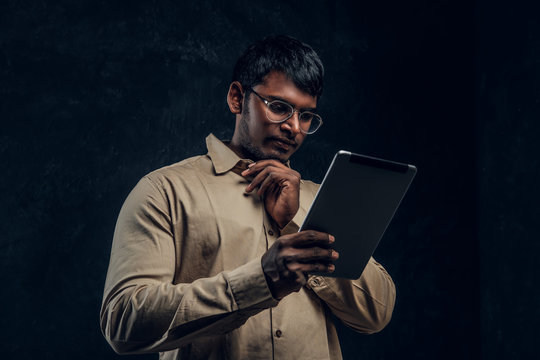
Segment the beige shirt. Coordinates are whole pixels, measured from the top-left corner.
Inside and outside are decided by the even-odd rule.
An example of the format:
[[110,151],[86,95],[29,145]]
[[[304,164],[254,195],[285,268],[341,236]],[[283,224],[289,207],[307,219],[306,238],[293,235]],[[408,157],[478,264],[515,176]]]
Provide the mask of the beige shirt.
[[[222,142],[210,134],[206,140],[209,154],[190,158],[153,172],[141,179],[125,201],[117,221],[101,311],[101,328],[110,345],[119,353],[160,352],[160,359],[341,359],[341,353],[336,331],[330,315],[334,314],[347,325],[363,333],[371,333],[381,330],[390,320],[395,300],[394,284],[384,268],[371,258],[361,277],[355,281],[317,276],[310,277],[306,286],[278,301],[272,298],[261,267],[261,257],[281,233],[268,215],[260,198],[255,193],[247,194],[243,191],[249,182],[239,174],[250,161],[241,159]],[[294,219],[282,230],[281,234],[296,232],[317,191],[318,185],[302,179],[300,189],[300,208]]]

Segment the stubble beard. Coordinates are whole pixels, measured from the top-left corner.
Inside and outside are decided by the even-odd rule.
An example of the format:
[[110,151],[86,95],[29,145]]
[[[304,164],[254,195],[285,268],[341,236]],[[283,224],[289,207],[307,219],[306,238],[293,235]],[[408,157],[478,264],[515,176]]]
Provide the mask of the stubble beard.
[[277,156],[270,154],[265,154],[251,142],[249,124],[249,112],[247,106],[241,117],[239,130],[240,130],[240,145],[244,154],[248,156],[252,160],[256,161],[269,159],[273,159],[284,163],[287,162]]

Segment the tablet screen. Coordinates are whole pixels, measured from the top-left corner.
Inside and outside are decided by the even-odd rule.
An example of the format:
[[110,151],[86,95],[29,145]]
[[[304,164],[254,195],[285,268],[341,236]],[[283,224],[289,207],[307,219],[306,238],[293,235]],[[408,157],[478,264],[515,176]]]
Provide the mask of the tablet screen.
[[360,277],[366,265],[376,248],[412,181],[416,173],[416,169],[413,165],[409,165],[352,153],[342,150],[336,154],[325,176],[300,230],[316,230],[331,234],[337,239],[333,247],[339,252],[340,257],[335,263],[335,271],[331,274],[320,274],[318,275],[355,279]]

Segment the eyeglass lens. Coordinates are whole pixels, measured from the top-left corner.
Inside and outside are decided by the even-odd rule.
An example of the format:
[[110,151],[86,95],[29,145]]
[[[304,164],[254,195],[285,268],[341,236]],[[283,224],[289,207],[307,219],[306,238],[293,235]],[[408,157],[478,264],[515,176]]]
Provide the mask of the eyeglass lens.
[[[288,118],[292,115],[294,111],[293,107],[290,104],[277,100],[268,103],[268,110],[267,115],[270,121],[281,122]],[[320,125],[321,121],[320,117],[316,114],[309,112],[301,112],[299,118],[300,126],[304,132],[311,133],[317,130]]]

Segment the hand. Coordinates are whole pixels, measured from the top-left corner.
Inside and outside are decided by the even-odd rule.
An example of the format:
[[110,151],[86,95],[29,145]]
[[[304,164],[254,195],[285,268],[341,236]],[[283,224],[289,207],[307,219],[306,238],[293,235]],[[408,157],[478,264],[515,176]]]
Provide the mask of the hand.
[[300,174],[277,160],[263,160],[249,165],[249,168],[242,172],[243,177],[254,176],[252,182],[247,186],[245,191],[249,193],[259,186],[257,194],[264,197],[265,208],[268,213],[281,229],[294,217],[299,207],[299,202]]
[[306,283],[306,273],[315,272],[331,273],[336,269],[332,262],[339,258],[339,254],[328,247],[335,241],[333,236],[328,234],[311,230],[307,230],[279,237],[273,245],[263,255],[261,261],[262,267],[266,277],[269,288],[274,298],[281,299],[290,293],[299,291],[302,286]]

